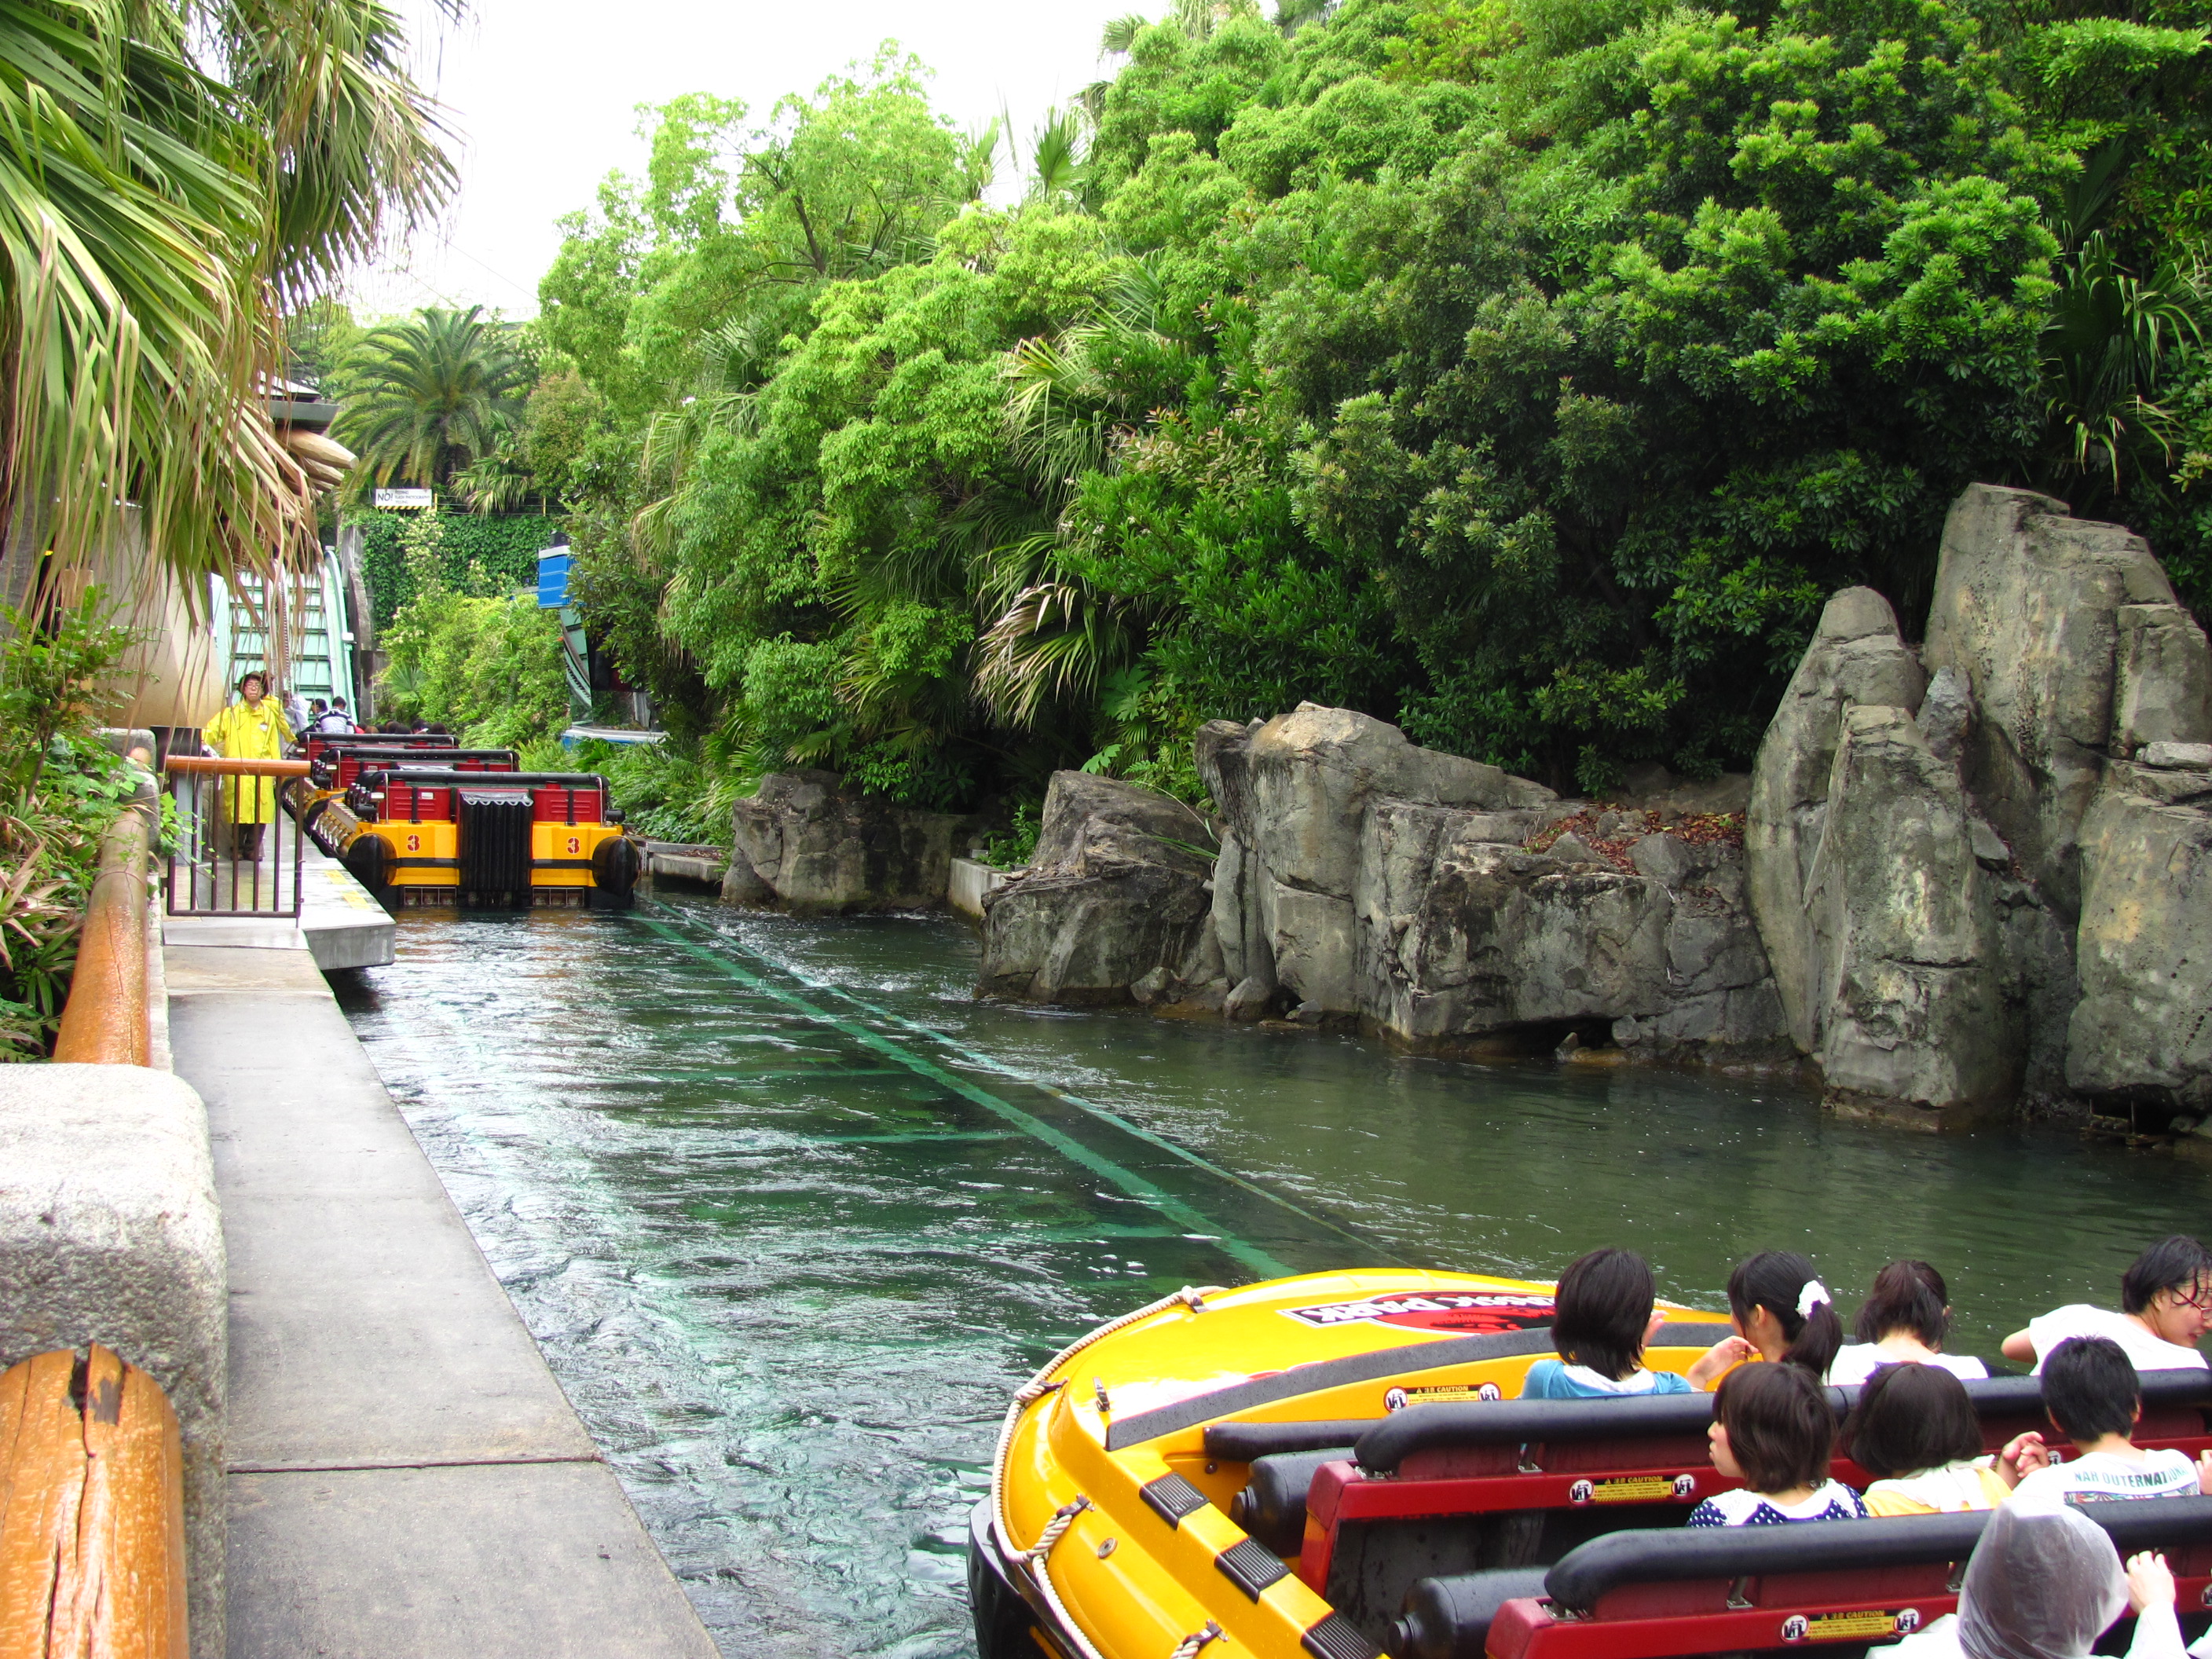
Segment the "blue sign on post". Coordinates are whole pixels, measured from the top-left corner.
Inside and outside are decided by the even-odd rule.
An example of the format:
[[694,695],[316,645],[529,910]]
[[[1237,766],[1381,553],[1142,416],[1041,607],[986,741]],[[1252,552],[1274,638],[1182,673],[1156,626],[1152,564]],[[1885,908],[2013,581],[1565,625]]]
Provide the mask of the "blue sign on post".
[[538,604],[540,608],[558,608],[567,605],[571,556],[566,547],[541,552],[538,558]]

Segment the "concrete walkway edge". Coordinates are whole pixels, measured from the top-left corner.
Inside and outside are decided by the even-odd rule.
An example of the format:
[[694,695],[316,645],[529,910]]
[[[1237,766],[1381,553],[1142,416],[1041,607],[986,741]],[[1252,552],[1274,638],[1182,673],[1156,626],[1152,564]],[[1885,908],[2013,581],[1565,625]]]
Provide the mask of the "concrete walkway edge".
[[172,945],[163,952],[175,1070],[205,1098],[230,1269],[228,1659],[714,1659],[714,1644],[574,1413],[358,1042],[308,951]]

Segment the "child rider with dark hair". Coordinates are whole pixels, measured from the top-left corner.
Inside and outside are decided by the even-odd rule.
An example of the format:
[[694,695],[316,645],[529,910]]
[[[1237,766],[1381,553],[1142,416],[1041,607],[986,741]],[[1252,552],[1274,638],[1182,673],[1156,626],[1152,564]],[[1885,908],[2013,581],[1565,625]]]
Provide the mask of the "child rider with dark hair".
[[2142,1413],[2137,1372],[2120,1345],[2110,1340],[2087,1336],[2062,1341],[2046,1356],[2042,1369],[2042,1398],[2051,1425],[2075,1447],[2075,1457],[2031,1470],[2029,1457],[2022,1456],[2018,1497],[2023,1502],[2083,1501],[2212,1495],[2212,1451],[2193,1463],[2185,1452],[2174,1449],[2144,1450],[2135,1447],[2130,1436]]
[[1983,1379],[1989,1374],[1980,1359],[1943,1353],[1952,1317],[1947,1286],[1942,1274],[1928,1262],[1904,1259],[1887,1264],[1877,1275],[1856,1319],[1853,1341],[1841,1347],[1829,1368],[1826,1380],[1836,1386],[1865,1382],[1881,1365],[1911,1362],[1939,1368],[1963,1379]]
[[1673,1372],[1655,1372],[1644,1366],[1643,1352],[1665,1316],[1655,1311],[1656,1287],[1649,1265],[1633,1251],[1607,1247],[1583,1255],[1565,1269],[1555,1289],[1553,1337],[1559,1358],[1540,1360],[1529,1369],[1520,1397],[1526,1399],[1578,1399],[1692,1392],[1692,1382]]
[[1868,1514],[1856,1491],[1830,1478],[1829,1468],[1836,1427],[1828,1395],[1810,1370],[1788,1363],[1741,1365],[1723,1378],[1715,1401],[1715,1420],[1708,1433],[1711,1460],[1721,1475],[1742,1480],[1744,1486],[1707,1497],[1687,1516],[1688,1526],[1741,1526],[1857,1518]]
[[2018,1436],[1996,1456],[1985,1455],[1977,1414],[1964,1385],[1954,1374],[1932,1365],[1908,1363],[1881,1366],[1864,1386],[1844,1432],[1853,1459],[1877,1478],[1863,1494],[1868,1512],[1874,1516],[1987,1510],[2007,1499],[2021,1480],[2023,1455],[2035,1468],[2048,1462],[2039,1435]]

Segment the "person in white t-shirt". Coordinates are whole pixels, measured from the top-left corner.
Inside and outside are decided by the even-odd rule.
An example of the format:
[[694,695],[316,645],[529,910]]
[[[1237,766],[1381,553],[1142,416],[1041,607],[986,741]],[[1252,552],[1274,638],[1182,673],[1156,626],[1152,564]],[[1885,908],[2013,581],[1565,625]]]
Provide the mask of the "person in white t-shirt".
[[1827,1371],[1826,1381],[1836,1387],[1865,1382],[1880,1365],[1899,1364],[1918,1364],[1940,1368],[1965,1381],[1987,1378],[1987,1367],[1972,1357],[1947,1355],[1940,1352],[1952,1324],[1947,1285],[1938,1271],[1924,1261],[1905,1260],[1890,1263],[1877,1275],[1869,1297],[1857,1313],[1854,1342],[1839,1348]]
[[2135,1447],[2130,1437],[2142,1412],[2137,1374],[2119,1344],[2102,1337],[2082,1337],[2062,1342],[2047,1355],[2042,1372],[2042,1396],[2047,1415],[2055,1428],[2072,1443],[2075,1455],[2060,1464],[2022,1454],[2015,1498],[2021,1502],[2051,1504],[2212,1495],[2212,1451],[2194,1461],[2179,1449],[2144,1449]]
[[2003,1340],[2002,1350],[2007,1359],[2036,1362],[2034,1374],[2040,1375],[2043,1359],[2061,1343],[2074,1337],[2099,1336],[2118,1344],[2137,1370],[2207,1368],[2207,1360],[2197,1346],[2212,1322],[2212,1255],[2194,1237],[2173,1235],[2143,1251],[2123,1276],[2120,1313],[2086,1304],[2069,1304],[2039,1316]]

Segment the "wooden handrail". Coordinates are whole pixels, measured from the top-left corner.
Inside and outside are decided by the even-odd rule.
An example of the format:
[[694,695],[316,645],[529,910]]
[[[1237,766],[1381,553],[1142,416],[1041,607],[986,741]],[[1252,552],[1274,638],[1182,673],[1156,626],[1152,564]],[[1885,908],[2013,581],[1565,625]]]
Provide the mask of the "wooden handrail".
[[58,1030],[54,1059],[62,1062],[145,1066],[149,1054],[147,988],[147,876],[149,829],[146,811],[132,806],[125,810],[103,836],[98,872],[91,887],[69,994]]
[[279,759],[234,759],[172,754],[166,762],[166,770],[173,774],[266,776],[279,778],[306,777],[311,773],[310,763],[305,760]]
[[0,1375],[0,1654],[6,1659],[188,1659],[181,1443],[177,1417],[155,1379],[95,1344],[85,1359],[66,1349],[27,1358]]

